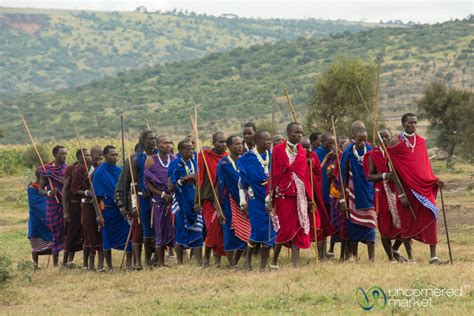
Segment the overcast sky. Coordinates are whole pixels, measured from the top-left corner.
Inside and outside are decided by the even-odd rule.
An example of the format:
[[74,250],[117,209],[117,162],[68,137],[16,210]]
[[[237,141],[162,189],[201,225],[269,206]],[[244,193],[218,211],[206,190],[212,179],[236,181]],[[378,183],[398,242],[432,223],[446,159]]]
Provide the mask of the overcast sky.
[[240,16],[270,18],[274,17],[283,18],[305,18],[342,19],[356,21],[365,20],[363,21],[377,22],[381,19],[385,21],[397,19],[405,21],[419,21],[423,23],[432,23],[446,21],[452,18],[464,18],[473,13],[474,0],[378,0],[269,0],[207,0],[203,1],[197,0],[192,1],[174,0],[137,1],[133,0],[104,0],[98,1],[84,0],[0,0],[0,6],[11,7],[52,8],[87,10],[122,11],[132,11],[141,4],[151,10],[159,9],[163,11],[167,10],[180,9],[202,13],[217,15],[224,13],[233,13]]

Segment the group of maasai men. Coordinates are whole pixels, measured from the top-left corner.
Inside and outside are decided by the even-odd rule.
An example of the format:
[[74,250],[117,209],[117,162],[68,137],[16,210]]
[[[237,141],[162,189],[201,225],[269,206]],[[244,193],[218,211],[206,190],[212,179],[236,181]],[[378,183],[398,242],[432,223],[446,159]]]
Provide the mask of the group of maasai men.
[[[293,121],[287,127],[285,140],[281,134],[272,136],[268,130],[258,130],[252,122],[244,125],[242,135],[227,136],[220,131],[212,135],[212,147],[202,147],[197,151],[195,138],[189,135],[177,144],[178,154],[174,154],[174,145],[169,136],[158,136],[150,129],[142,130],[134,154],[119,168],[119,151],[111,145],[77,150],[77,163],[66,165],[67,150],[60,145],[53,148],[54,161],[36,169],[36,181],[28,186],[30,212],[29,233],[34,263],[38,266],[38,255],[52,254],[54,266],[58,266],[58,253],[64,251],[63,267],[72,267],[75,253],[83,250],[83,270],[95,270],[95,259],[97,255],[97,271],[112,271],[112,248],[125,251],[127,269],[142,270],[142,248],[145,267],[164,266],[166,257],[176,259],[178,265],[194,257],[198,264],[207,267],[213,254],[216,266],[221,265],[221,257],[226,255],[229,267],[236,268],[242,256],[246,259],[243,269],[252,270],[252,256],[260,256],[260,270],[278,269],[279,257],[283,245],[291,250],[291,264],[297,267],[301,249],[311,248],[311,242],[316,242],[320,261],[334,258],[335,243],[341,243],[340,260],[357,260],[359,241],[367,245],[369,261],[374,261],[376,232],[378,227],[384,249],[391,262],[413,261],[412,239],[430,245],[430,264],[444,264],[436,255],[438,209],[435,203],[438,187],[444,185],[433,173],[427,154],[426,141],[416,133],[417,117],[409,112],[401,118],[403,131],[393,139],[387,129],[378,132],[385,146],[377,147],[369,142],[366,128],[360,120],[352,123],[352,136],[336,138],[332,133],[312,133],[309,138],[303,136],[303,126]],[[399,247],[404,244],[407,259],[400,255]],[[395,181],[395,169],[400,181]]]

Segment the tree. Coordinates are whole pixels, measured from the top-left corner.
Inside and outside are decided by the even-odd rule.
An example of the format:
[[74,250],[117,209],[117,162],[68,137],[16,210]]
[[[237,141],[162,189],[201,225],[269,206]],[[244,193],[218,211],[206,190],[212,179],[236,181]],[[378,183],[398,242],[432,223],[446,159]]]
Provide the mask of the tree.
[[365,63],[359,59],[352,59],[344,57],[339,59],[336,63],[330,65],[328,70],[317,80],[308,105],[309,113],[306,118],[306,124],[310,131],[317,130],[331,131],[331,116],[335,117],[334,118],[338,134],[349,133],[351,124],[354,120],[361,120],[366,123],[366,126],[370,132],[369,118],[357,90],[356,85],[359,87],[366,102],[370,105],[373,99],[375,82],[375,66]]
[[474,145],[468,136],[473,135],[472,123],[474,119],[474,93],[468,91],[451,88],[446,87],[442,82],[433,82],[424,90],[424,96],[419,100],[417,104],[420,111],[420,118],[425,118],[429,120],[429,124],[430,132],[436,135],[436,141],[438,146],[444,148],[448,152],[447,166],[450,167],[454,166],[453,157],[456,148],[461,156],[471,158],[474,151]]

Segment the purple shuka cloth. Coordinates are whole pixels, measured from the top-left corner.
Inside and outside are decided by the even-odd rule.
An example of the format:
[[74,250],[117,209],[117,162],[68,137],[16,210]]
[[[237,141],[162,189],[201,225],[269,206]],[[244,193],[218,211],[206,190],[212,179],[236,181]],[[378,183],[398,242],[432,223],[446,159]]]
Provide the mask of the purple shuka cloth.
[[[64,249],[65,236],[64,235],[64,222],[62,201],[60,196],[58,196],[59,204],[54,196],[48,196],[46,202],[46,225],[50,228],[52,236],[52,254],[56,254]],[[49,178],[54,188],[58,189],[61,193],[63,186],[64,173],[68,165],[65,163],[56,167],[52,162],[45,165],[45,170],[40,165],[39,169],[41,174],[44,178]],[[49,180],[46,183],[47,190],[52,190]]]
[[[159,196],[153,194],[152,209],[156,239],[156,247],[174,246],[175,242],[175,228],[173,225],[172,216],[171,203],[166,203],[166,201]],[[168,193],[168,164],[175,159],[175,156],[169,154],[168,158],[161,162],[160,162],[158,155],[151,155],[154,162],[152,166],[148,167],[145,166],[144,175],[146,182],[151,184],[159,190]]]

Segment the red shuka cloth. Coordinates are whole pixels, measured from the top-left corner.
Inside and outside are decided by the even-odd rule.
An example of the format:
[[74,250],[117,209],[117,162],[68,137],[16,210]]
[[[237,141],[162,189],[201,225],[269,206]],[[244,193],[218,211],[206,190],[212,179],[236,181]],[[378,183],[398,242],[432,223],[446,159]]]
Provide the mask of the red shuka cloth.
[[211,150],[204,150],[198,154],[198,186],[201,188],[204,182],[204,178],[207,177],[207,173],[204,161],[202,156],[204,153],[206,160],[207,164],[210,170],[211,182],[213,186],[216,182],[216,176],[217,166],[220,160],[226,156],[227,156],[227,153],[219,154]]
[[[213,203],[212,201],[206,199],[201,202],[202,212],[206,228],[206,238],[204,242],[206,247],[212,247],[216,255],[225,256],[223,234],[221,226],[217,218]],[[208,175],[202,155],[204,154],[209,168],[211,179],[211,184],[214,188],[216,181],[216,176],[217,166],[220,160],[227,155],[227,153],[219,154],[211,150],[204,150],[198,154],[198,185],[200,190],[204,184],[205,178],[208,179]]]
[[403,140],[398,136],[399,142],[388,149],[395,168],[400,178],[405,192],[410,202],[417,219],[415,220],[412,215],[409,207],[405,207],[397,198],[397,207],[401,223],[401,238],[413,238],[424,243],[432,245],[437,244],[437,224],[436,219],[432,211],[419,202],[412,192],[413,190],[428,199],[431,203],[435,204],[438,186],[437,185],[437,179],[432,170],[428,157],[425,139],[420,136],[416,135],[408,138],[413,145],[416,136],[416,145],[414,149],[408,148]]
[[[325,237],[331,236],[336,232],[334,228],[331,224],[329,219],[327,210],[326,210],[322,193],[322,175],[321,164],[318,157],[314,151],[307,152],[309,158],[312,160],[312,166],[314,193],[313,191],[314,200],[316,205],[317,215],[316,219],[317,223],[317,241],[323,241]],[[314,241],[314,220],[313,215],[310,211],[309,215],[310,219],[310,224],[311,228],[310,233],[311,240]]]
[[310,181],[309,170],[306,160],[306,150],[298,143],[298,152],[293,163],[290,166],[286,148],[287,142],[286,141],[274,147],[272,159],[272,188],[276,194],[273,203],[280,222],[280,229],[277,234],[275,242],[290,246],[293,244],[299,248],[310,248],[311,244],[310,235],[305,234],[303,228],[300,224],[297,211],[296,186],[292,178],[292,172],[295,172],[304,185],[306,190],[306,194],[311,201],[312,195]]
[[[377,213],[377,224],[381,237],[393,239],[400,237],[400,228],[397,228],[393,223],[392,215],[390,211],[386,193],[383,182],[374,182],[375,194],[374,206]],[[376,146],[372,151],[368,152],[368,156],[375,167],[378,173],[385,173],[390,172],[387,161],[381,148]],[[367,176],[368,176],[370,171],[369,166],[369,159],[364,159],[364,169]],[[388,185],[393,192],[396,192],[394,181],[389,181]]]
[[214,207],[212,201],[208,200],[204,200],[202,203],[202,212],[204,220],[206,227],[206,231],[205,246],[208,247],[213,248],[215,255],[221,256],[225,256],[224,245],[224,241],[222,229],[220,224],[215,213]]

